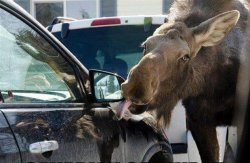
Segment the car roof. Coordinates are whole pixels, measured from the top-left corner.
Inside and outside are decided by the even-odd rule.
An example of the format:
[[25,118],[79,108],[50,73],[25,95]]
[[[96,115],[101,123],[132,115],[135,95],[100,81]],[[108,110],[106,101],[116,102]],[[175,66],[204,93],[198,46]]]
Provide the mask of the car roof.
[[107,17],[95,18],[89,19],[75,20],[67,22],[65,22],[57,24],[47,27],[52,33],[61,31],[64,24],[69,24],[68,30],[69,29],[70,30],[88,28],[96,28],[110,26],[115,26],[134,25],[145,25],[149,23],[150,25],[155,24],[161,25],[162,24],[166,21],[166,15],[136,15],[132,16],[125,16]]

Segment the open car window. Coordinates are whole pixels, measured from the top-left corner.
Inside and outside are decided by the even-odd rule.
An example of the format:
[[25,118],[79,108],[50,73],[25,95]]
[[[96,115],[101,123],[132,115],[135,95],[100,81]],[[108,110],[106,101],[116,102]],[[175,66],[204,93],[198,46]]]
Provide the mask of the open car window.
[[68,102],[77,101],[76,91],[79,91],[77,85],[73,69],[70,65],[48,42],[34,30],[19,19],[2,9],[0,9],[0,75],[0,89],[3,99],[2,101],[6,103],[23,103],[32,102],[36,103],[45,102],[59,102],[63,101]]

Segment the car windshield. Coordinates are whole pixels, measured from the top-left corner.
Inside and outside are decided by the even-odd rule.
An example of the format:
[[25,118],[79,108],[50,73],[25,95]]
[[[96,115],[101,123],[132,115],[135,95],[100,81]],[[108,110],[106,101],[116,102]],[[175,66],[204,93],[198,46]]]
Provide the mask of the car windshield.
[[143,49],[140,44],[149,36],[153,33],[153,31],[160,25],[152,25],[150,29],[145,31],[144,25],[129,25],[125,26],[115,26],[91,28],[84,28],[70,31],[70,35],[67,36],[67,39],[61,39],[61,32],[54,33],[55,36],[62,41],[65,46],[89,69],[99,69],[108,71],[116,73],[125,78],[126,78],[129,70],[133,66],[139,61],[143,54]]

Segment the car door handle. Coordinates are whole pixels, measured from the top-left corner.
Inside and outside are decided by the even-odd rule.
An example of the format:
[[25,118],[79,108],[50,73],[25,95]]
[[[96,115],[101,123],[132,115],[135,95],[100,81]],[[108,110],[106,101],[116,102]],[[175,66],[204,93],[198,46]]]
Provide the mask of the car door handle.
[[43,153],[45,152],[57,150],[59,147],[58,142],[54,140],[50,140],[46,141],[36,142],[29,145],[29,150],[30,152],[35,154],[39,153]]

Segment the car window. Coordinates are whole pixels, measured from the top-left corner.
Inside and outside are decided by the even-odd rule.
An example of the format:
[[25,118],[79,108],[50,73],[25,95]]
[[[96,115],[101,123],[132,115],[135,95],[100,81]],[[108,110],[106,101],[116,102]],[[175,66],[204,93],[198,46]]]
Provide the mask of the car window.
[[[149,30],[145,31],[144,25],[128,25],[124,26],[115,26],[103,27],[93,28],[95,27],[88,28],[76,29],[69,32],[68,37],[61,39],[61,32],[53,33],[76,57],[89,69],[99,69],[108,71],[116,73],[126,78],[129,71],[141,58],[143,54],[143,49],[141,46],[142,42],[149,36],[153,33],[153,31],[160,25],[152,25]],[[123,34],[126,33],[126,38]]]
[[19,19],[4,10],[0,9],[0,75],[0,92],[4,102],[7,103],[21,103],[32,102],[36,103],[45,102],[56,102],[60,101],[71,102],[77,100],[76,94],[77,90],[77,85],[73,70],[65,59],[40,35],[30,27]]

